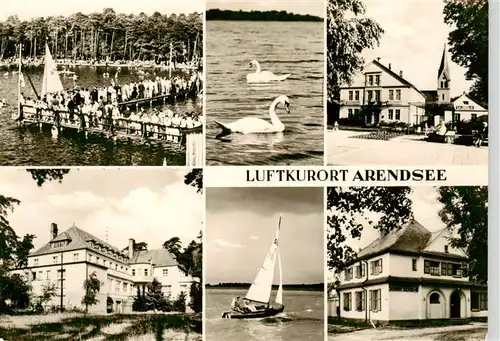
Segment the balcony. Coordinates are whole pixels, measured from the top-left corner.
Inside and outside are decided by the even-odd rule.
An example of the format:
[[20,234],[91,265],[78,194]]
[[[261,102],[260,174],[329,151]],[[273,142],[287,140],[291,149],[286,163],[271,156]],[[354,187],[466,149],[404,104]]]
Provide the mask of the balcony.
[[131,279],[134,283],[150,283],[153,281],[154,277],[155,276],[150,275],[146,276],[139,276],[135,275],[137,276],[132,276]]

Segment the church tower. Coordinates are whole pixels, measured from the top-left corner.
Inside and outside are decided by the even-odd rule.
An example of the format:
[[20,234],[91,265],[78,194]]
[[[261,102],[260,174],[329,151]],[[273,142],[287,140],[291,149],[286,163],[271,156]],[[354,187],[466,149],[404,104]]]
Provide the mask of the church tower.
[[441,62],[439,68],[437,82],[437,92],[438,98],[437,100],[438,104],[449,103],[451,99],[450,96],[450,76],[448,62],[446,47],[446,43],[444,46]]

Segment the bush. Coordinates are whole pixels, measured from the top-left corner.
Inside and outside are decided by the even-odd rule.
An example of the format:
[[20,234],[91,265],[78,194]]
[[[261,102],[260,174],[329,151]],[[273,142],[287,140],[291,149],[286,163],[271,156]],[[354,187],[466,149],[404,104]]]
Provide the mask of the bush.
[[172,305],[172,310],[178,312],[185,312],[186,310],[186,293],[182,291],[178,296],[176,300],[175,299]]
[[200,283],[195,282],[191,284],[190,291],[190,297],[191,299],[189,305],[192,310],[197,313],[198,313],[202,311],[203,299],[203,294],[202,290],[201,285]]
[[365,126],[365,122],[364,118],[340,118],[338,121],[339,125],[346,126]]

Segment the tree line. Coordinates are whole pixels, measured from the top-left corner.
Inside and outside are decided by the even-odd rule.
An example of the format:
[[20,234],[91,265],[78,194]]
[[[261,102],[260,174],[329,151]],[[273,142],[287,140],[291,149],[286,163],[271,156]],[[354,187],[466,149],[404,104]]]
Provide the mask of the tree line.
[[[324,290],[324,283],[315,283],[313,284],[284,284],[283,287],[284,290]],[[242,283],[236,282],[234,283],[226,283],[210,284],[206,284],[206,288],[210,288],[214,289],[221,288],[219,289],[228,288],[235,288],[248,289],[251,285],[251,283]],[[278,285],[273,285],[272,287],[273,291],[278,289]]]
[[111,60],[141,60],[168,61],[170,54],[170,44],[172,44],[172,55],[180,62],[202,56],[203,46],[203,21],[202,14],[196,13],[175,15],[167,15],[156,12],[149,16],[143,13],[137,14],[117,14],[112,8],[106,8],[100,13],[84,14],[79,12],[69,16],[59,16],[39,17],[22,21],[15,15],[9,16],[6,21],[0,23],[0,60],[18,56],[18,43],[22,43],[22,54],[24,58],[37,58],[45,53],[44,43],[47,42],[54,57],[59,58],[70,58],[76,60],[101,60],[107,58]]
[[321,22],[325,19],[316,16],[296,14],[285,11],[237,11],[214,9],[206,11],[206,20],[215,20],[238,21],[292,21],[315,22]]

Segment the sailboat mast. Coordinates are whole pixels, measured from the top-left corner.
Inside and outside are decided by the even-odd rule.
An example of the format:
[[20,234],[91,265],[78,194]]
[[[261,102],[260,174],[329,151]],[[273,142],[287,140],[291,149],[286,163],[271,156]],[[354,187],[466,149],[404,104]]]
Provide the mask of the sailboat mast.
[[22,73],[21,68],[22,48],[22,44],[20,41],[19,46],[19,54],[18,73],[18,116],[20,119],[21,115],[21,76],[22,78],[21,71]]

